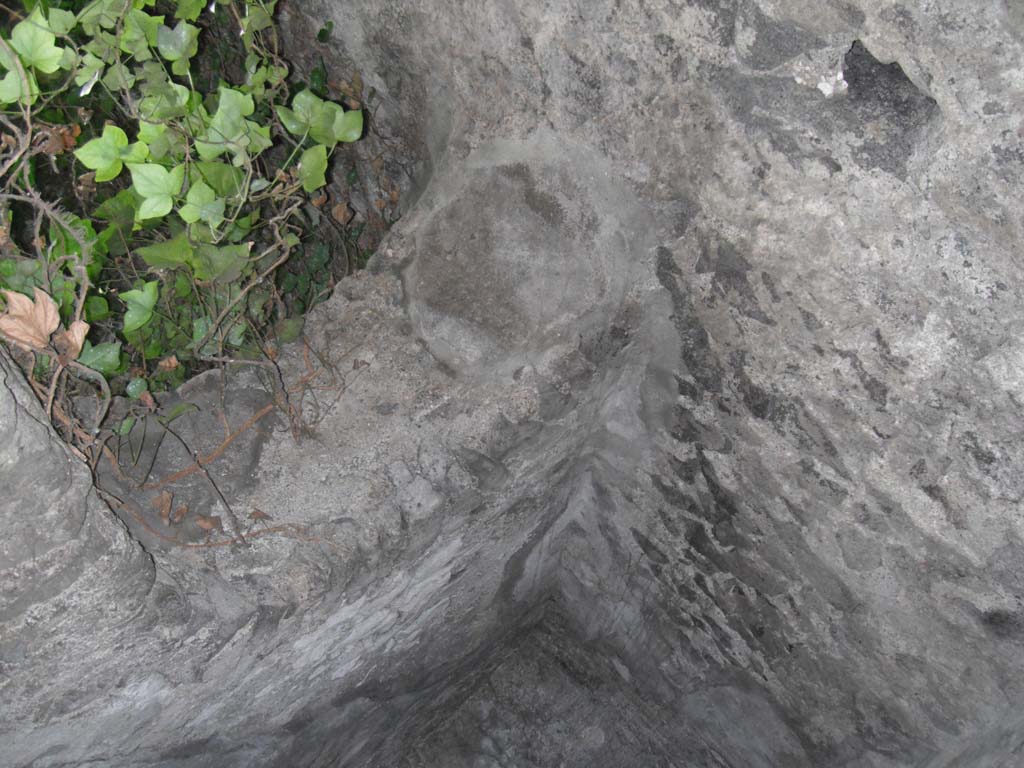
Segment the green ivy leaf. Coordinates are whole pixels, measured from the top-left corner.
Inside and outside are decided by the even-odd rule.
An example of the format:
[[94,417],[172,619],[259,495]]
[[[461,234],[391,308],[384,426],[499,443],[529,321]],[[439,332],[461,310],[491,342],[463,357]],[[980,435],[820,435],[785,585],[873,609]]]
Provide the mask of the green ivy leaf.
[[116,375],[120,367],[121,359],[121,342],[110,342],[93,346],[90,341],[86,340],[78,357],[79,363],[106,376]]
[[129,163],[128,167],[131,174],[134,188],[143,199],[137,215],[140,220],[165,216],[173,208],[174,198],[180,193],[184,178],[184,166],[180,165],[169,171],[162,166],[155,164],[139,164]]
[[159,285],[158,281],[146,282],[141,290],[130,290],[119,295],[128,308],[124,316],[123,331],[127,333],[140,329],[150,322],[153,316],[153,310],[157,302]]
[[236,220],[228,235],[228,239],[232,242],[237,243],[248,237],[255,223],[259,218],[257,209],[249,214]]
[[273,3],[260,4],[252,3],[247,6],[247,14],[242,20],[242,39],[246,49],[251,49],[253,41],[253,35],[258,32],[271,27],[273,23],[271,18]]
[[[212,322],[208,317],[201,317],[193,320],[193,325],[192,342],[190,346],[193,348],[204,338],[210,329]],[[199,352],[206,353],[210,348],[209,342],[206,347]]]
[[166,427],[176,419],[188,412],[199,412],[200,410],[196,404],[188,402],[180,402],[171,407],[166,413],[158,417],[159,422]]
[[206,0],[178,0],[177,7],[174,16],[178,19],[183,19],[189,21],[195,21],[206,5]]
[[93,212],[93,216],[98,219],[109,222],[114,225],[122,228],[131,227],[134,223],[140,200],[135,192],[128,188],[119,192],[99,205]]
[[126,393],[130,399],[138,399],[144,392],[148,391],[148,384],[145,378],[137,377],[130,380],[126,386]]
[[183,231],[176,236],[164,241],[135,249],[136,253],[143,259],[148,266],[155,269],[165,269],[179,267],[189,263],[193,254],[193,249],[188,239],[187,234]]
[[178,166],[171,172],[159,164],[130,164],[129,168],[136,191],[144,198],[162,195],[174,195],[180,192],[181,186],[184,179],[184,166]]
[[52,220],[49,229],[49,239],[51,246],[49,259],[52,263],[69,256],[79,257],[82,253],[82,249],[75,235],[86,243],[90,250],[96,239],[96,233],[91,222],[67,213],[66,220],[70,227],[68,228]]
[[254,103],[252,97],[239,91],[226,87],[220,86],[218,107],[202,140],[195,141],[196,148],[202,160],[214,160],[227,150],[237,155],[244,152],[250,140],[247,134],[245,118],[254,113]]
[[303,90],[293,98],[291,109],[280,106],[276,107],[277,114],[285,128],[294,135],[304,135],[308,133],[315,141],[331,147],[337,142],[352,142],[360,139],[363,128],[363,117],[361,109],[345,111],[339,104],[323,100],[310,90]]
[[173,209],[173,198],[168,195],[161,195],[143,199],[139,208],[138,217],[140,221],[148,219],[161,218],[167,215]]
[[309,129],[317,114],[323,110],[324,101],[309,90],[303,90],[293,97],[291,109],[280,106],[276,107],[278,114],[287,130],[294,135],[304,135]]
[[233,197],[241,193],[244,180],[244,173],[239,168],[220,162],[197,161],[193,165],[199,172],[203,178],[214,190],[218,195],[228,198]]
[[[272,146],[273,143],[270,137],[270,125],[261,125],[257,122],[245,120],[245,134],[247,142],[246,150],[251,156],[255,156]],[[242,156],[236,156],[235,163],[237,166]]]
[[221,283],[227,283],[237,279],[248,262],[250,247],[246,245],[216,246],[208,244],[202,244],[196,250],[191,262],[196,280],[207,281],[214,280]]
[[216,192],[206,183],[200,181],[192,185],[186,198],[187,202],[179,210],[179,214],[184,221],[191,223],[201,220],[205,222],[215,229],[223,222],[226,203],[224,199],[217,197]]
[[274,327],[275,334],[279,342],[284,343],[289,343],[298,339],[303,331],[305,319],[301,317],[287,318],[279,321]]
[[303,135],[306,131],[308,127],[308,122],[304,121],[302,117],[293,110],[287,107],[278,104],[275,108],[283,126],[292,134],[299,136]]
[[87,297],[84,306],[84,313],[87,322],[92,323],[98,322],[103,320],[110,316],[109,304],[105,298],[101,296],[92,295]]
[[159,27],[164,21],[164,16],[152,16],[140,10],[134,8],[125,15],[119,39],[120,50],[133,56],[137,62],[143,62],[153,58],[150,49],[157,46],[157,36]]
[[123,0],[96,0],[87,5],[81,12],[78,19],[84,30],[89,36],[96,36],[100,29],[113,29],[120,17],[120,11],[124,6]]
[[0,259],[0,285],[7,288],[30,296],[34,294],[34,287],[48,288],[48,282],[41,262],[35,260],[17,259]]
[[326,184],[327,156],[326,148],[322,143],[304,151],[300,159],[299,170],[299,177],[306,192],[312,192]]
[[198,52],[198,41],[199,29],[184,21],[180,21],[173,29],[165,25],[160,25],[157,31],[157,46],[160,54],[165,60],[174,62],[183,59],[189,59]]
[[0,104],[7,104],[15,102],[31,105],[37,101],[40,91],[34,75],[31,71],[25,73],[28,86],[28,94],[24,90],[24,83],[18,73],[12,70],[8,72],[0,82]]
[[181,300],[192,295],[193,285],[191,278],[183,272],[178,272],[175,277],[174,292],[175,298]]
[[121,62],[116,62],[111,65],[103,76],[102,81],[108,90],[114,91],[125,90],[129,89],[135,85],[136,79],[134,72]]
[[236,321],[230,328],[227,338],[228,345],[236,347],[240,347],[243,343],[247,326],[244,322]]
[[309,89],[318,95],[326,98],[327,92],[327,81],[328,75],[325,67],[321,61],[320,65],[309,72]]
[[146,89],[146,93],[139,103],[139,111],[141,119],[150,122],[160,122],[183,116],[189,111],[189,102],[190,92],[186,87],[176,83],[166,82],[160,87],[150,83]]
[[359,140],[363,132],[363,112],[359,109],[345,111],[341,116],[340,120],[336,120],[333,127],[333,134],[335,139],[340,142],[350,143]]
[[27,18],[17,24],[11,32],[11,46],[19,53],[26,68],[33,67],[39,71],[48,74],[57,71],[63,57],[63,50],[55,45],[56,39],[38,5]]
[[314,141],[333,147],[337,140],[334,127],[336,123],[340,123],[344,118],[344,112],[340,106],[332,102],[323,102],[313,115],[311,119],[309,134]]
[[65,35],[73,29],[77,23],[77,19],[74,13],[58,8],[51,8],[49,11],[49,28],[57,35]]
[[177,148],[180,141],[180,136],[174,129],[169,130],[164,123],[153,123],[139,120],[138,140],[148,147],[150,157],[157,161],[166,157]]
[[74,152],[75,156],[88,168],[96,171],[96,180],[100,182],[109,181],[119,175],[125,163],[139,163],[146,159],[149,150],[144,143],[138,142],[129,145],[127,135],[119,127],[109,124],[104,127],[101,136],[91,140]]
[[127,136],[123,130],[116,126],[109,124],[104,127],[101,136],[91,140],[73,152],[75,157],[89,169],[97,171],[97,180],[107,181],[115,177],[120,173],[122,166],[120,159],[120,149],[127,147],[129,143]]
[[79,96],[85,96],[91,93],[92,89],[99,80],[105,67],[105,62],[90,52],[87,52],[79,64],[74,79],[76,85],[80,86]]

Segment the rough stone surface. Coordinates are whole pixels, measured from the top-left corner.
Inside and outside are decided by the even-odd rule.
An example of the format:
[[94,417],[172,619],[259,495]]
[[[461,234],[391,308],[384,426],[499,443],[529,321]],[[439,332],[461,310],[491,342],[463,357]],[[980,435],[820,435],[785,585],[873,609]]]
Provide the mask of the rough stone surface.
[[[0,758],[13,766],[673,766],[677,768],[1010,768],[1024,761],[1024,341],[1022,230],[1024,159],[1024,13],[1014,1],[676,0],[485,3],[313,0],[285,7],[283,21],[297,59],[358,68],[383,99],[371,123],[411,175],[404,214],[367,273],[346,282],[308,323],[308,340],[283,355],[284,382],[258,371],[203,377],[180,395],[199,408],[177,419],[158,449],[122,450],[122,471],[101,477],[122,524],[107,512],[73,459],[53,443],[7,367],[0,416],[4,432],[0,640]],[[164,529],[151,499],[169,487],[191,507],[185,523]],[[129,479],[133,454],[172,482],[139,490]],[[180,480],[172,475],[237,433],[226,450]],[[204,533],[196,512],[222,517],[227,533]],[[309,44],[325,19],[336,20],[331,45]]]

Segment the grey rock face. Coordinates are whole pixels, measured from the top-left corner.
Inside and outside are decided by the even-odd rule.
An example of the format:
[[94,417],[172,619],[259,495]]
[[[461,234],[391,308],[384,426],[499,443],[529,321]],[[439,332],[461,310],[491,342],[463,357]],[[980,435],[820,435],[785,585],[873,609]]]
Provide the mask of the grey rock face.
[[[174,423],[189,452],[172,438],[153,451],[154,477],[168,478],[233,435],[229,448],[178,482],[140,490],[111,470],[101,478],[123,524],[108,513],[73,460],[53,444],[7,368],[0,418],[13,441],[3,448],[2,759],[15,766],[594,766],[928,768],[1021,765],[1024,686],[1024,341],[1022,234],[1024,87],[1020,67],[1024,18],[1015,3],[762,0],[451,4],[359,0],[292,4],[282,18],[297,58],[355,68],[383,95],[372,126],[413,173],[405,213],[367,272],[345,283],[309,322],[308,341],[284,353],[284,383],[256,372],[206,376],[180,395],[199,407]],[[167,534],[149,500],[170,486],[195,510],[222,516],[228,533],[207,535],[189,521]],[[309,44],[326,18],[336,20],[330,46]],[[303,433],[288,418],[301,409],[312,428]]]

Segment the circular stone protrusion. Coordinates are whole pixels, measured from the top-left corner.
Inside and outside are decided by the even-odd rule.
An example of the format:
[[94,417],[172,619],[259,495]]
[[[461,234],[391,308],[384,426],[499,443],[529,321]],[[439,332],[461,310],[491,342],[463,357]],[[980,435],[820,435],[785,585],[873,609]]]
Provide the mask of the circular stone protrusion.
[[626,190],[613,191],[607,170],[588,164],[575,153],[538,151],[508,142],[478,151],[459,179],[441,183],[432,196],[433,206],[416,229],[415,258],[405,274],[410,317],[417,332],[437,358],[461,374],[505,375],[525,364],[536,362],[557,345],[575,344],[592,329],[605,327],[622,301],[637,239],[625,233],[635,226],[635,203]]

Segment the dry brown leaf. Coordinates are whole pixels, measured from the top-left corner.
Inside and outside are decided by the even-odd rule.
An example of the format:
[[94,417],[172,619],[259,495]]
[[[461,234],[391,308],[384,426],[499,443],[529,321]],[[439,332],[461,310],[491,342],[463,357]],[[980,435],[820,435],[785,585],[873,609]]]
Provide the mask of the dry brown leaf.
[[313,206],[319,208],[323,206],[328,201],[328,197],[326,193],[321,193],[312,199],[311,202]]
[[150,411],[155,411],[157,407],[156,403],[152,395],[149,391],[144,391],[139,396],[140,403]]
[[188,505],[180,505],[170,516],[170,523],[177,524],[181,522],[188,513]]
[[174,354],[159,361],[157,368],[162,371],[174,371],[179,365],[179,361]]
[[221,518],[218,516],[211,516],[197,515],[196,519],[196,523],[203,531],[210,532],[217,530],[223,532],[223,526]]
[[151,500],[151,505],[159,511],[159,515],[165,526],[169,525],[171,509],[173,501],[173,494],[168,491],[163,491]]
[[250,513],[248,517],[253,520],[260,521],[264,521],[272,519],[271,516],[258,509],[254,508]]
[[59,326],[59,317],[56,304],[53,299],[40,289],[35,287],[35,299],[32,300],[21,294],[8,290],[2,290],[8,305],[5,313],[0,316],[0,331],[9,341],[26,350],[41,350],[46,348],[50,336]]
[[91,171],[80,175],[77,179],[77,187],[84,195],[95,191],[96,181],[95,183],[96,171]]
[[77,139],[81,134],[82,130],[80,124],[73,124],[70,126],[64,126],[62,130],[62,135],[64,139],[65,149],[69,150],[75,147],[77,143]]
[[61,126],[41,126],[35,136],[35,140],[39,151],[52,155],[58,155],[75,146],[77,137],[81,132],[80,126],[59,125]]
[[86,322],[79,320],[72,323],[70,328],[61,332],[54,340],[54,344],[60,356],[61,362],[66,365],[70,361],[76,359],[80,353],[90,327]]
[[343,202],[335,205],[332,209],[332,216],[339,224],[346,225],[351,220],[354,214],[348,204]]

